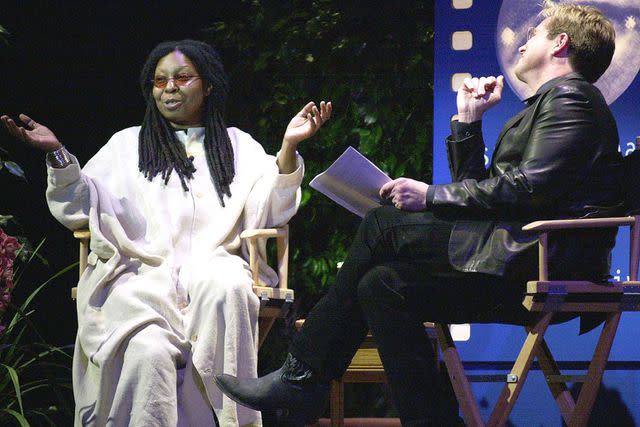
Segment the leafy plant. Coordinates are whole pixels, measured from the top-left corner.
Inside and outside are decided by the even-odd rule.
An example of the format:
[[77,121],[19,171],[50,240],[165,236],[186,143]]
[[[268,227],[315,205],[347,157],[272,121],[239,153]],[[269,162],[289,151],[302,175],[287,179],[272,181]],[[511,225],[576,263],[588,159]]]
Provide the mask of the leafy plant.
[[8,159],[8,152],[0,146],[0,170],[4,169],[10,173],[24,180],[26,180],[25,174],[21,167],[16,163]]
[[[4,169],[10,173],[26,181],[26,178],[24,172],[20,166],[16,163],[10,160],[9,152],[0,145],[0,171]],[[0,26],[0,41],[6,45],[10,44],[8,40],[10,34],[1,24]]]
[[[75,264],[64,269],[55,274],[38,287],[19,305],[12,301],[13,288],[20,283],[26,268],[35,258],[47,266],[47,261],[38,253],[44,241],[34,248],[26,237],[21,236],[15,237],[9,236],[0,228],[0,425],[5,426],[13,425],[28,426],[32,423],[54,425],[59,425],[58,419],[70,420],[72,412],[68,403],[71,387],[71,363],[70,348],[48,345],[32,321],[34,311],[30,306],[32,302],[46,285],[75,266]],[[0,146],[0,173],[5,170],[19,178],[26,181],[24,172],[20,166],[9,159],[9,152]],[[19,222],[11,215],[0,215],[0,227],[13,229],[24,235]],[[7,33],[0,26],[0,39]],[[17,260],[18,268],[14,269],[14,264]]]
[[46,285],[76,266],[76,263],[58,272],[38,287],[18,306],[11,301],[11,291],[21,280],[26,268],[34,259],[44,240],[32,251],[30,256],[14,272],[13,261],[21,259],[19,245],[16,239],[7,235],[0,229],[0,314],[0,318],[7,322],[1,326],[0,339],[0,425],[13,425],[28,426],[32,423],[57,425],[56,419],[63,413],[68,420],[72,412],[68,403],[68,396],[71,389],[70,348],[47,345],[31,320],[34,311],[29,306]]
[[0,26],[0,41],[1,41],[6,44],[8,44],[8,41],[9,33],[1,24]]
[[[308,181],[326,168],[349,146],[354,146],[393,178],[405,176],[431,183],[432,174],[433,36],[433,2],[417,0],[401,0],[390,2],[315,0],[240,0],[225,9],[225,16],[205,30],[209,41],[220,50],[231,78],[231,92],[228,110],[229,124],[247,130],[273,154],[279,149],[281,135],[291,115],[309,101],[332,100],[333,117],[313,139],[302,143],[299,149],[305,160],[306,169],[301,208],[291,222],[291,248],[289,280],[296,293],[296,303],[299,307],[298,317],[303,317],[333,282],[337,271],[336,264],[344,259],[360,219],[308,187]],[[280,365],[287,341],[272,332],[261,350],[259,372],[268,372]],[[378,396],[358,391],[363,400],[356,403],[361,411],[367,404],[375,415],[392,412]],[[350,411],[352,400],[347,402],[346,414]],[[277,331],[287,334],[286,328]]]
[[331,0],[241,0],[225,11],[225,18],[212,24],[206,32],[212,44],[221,50],[231,79],[231,103],[228,114],[234,125],[246,129],[273,154],[278,150],[282,132],[291,115],[308,101],[332,100],[334,115],[314,139],[302,143],[300,150],[305,159],[306,174],[301,209],[292,222],[292,254],[290,278],[305,312],[334,280],[337,262],[343,259],[359,222],[358,218],[308,187],[308,181],[331,164],[348,146],[354,146],[393,177],[406,176],[430,182],[432,157],[432,80],[433,4],[418,0],[402,0],[394,2],[338,2]]
[[[35,249],[26,237],[14,237],[6,234],[2,228],[17,230],[20,234],[24,233],[18,221],[11,215],[0,215],[0,279],[0,426],[18,425],[22,427],[33,425],[53,425],[68,424],[73,412],[70,405],[71,385],[71,346],[65,347],[52,346],[45,341],[32,320],[34,312],[30,305],[47,284],[73,268],[75,264],[56,273],[33,291],[19,305],[12,301],[13,290],[22,280],[27,266],[37,259],[46,266],[48,262],[38,253],[45,239]],[[5,180],[7,175],[1,176],[5,171],[26,182],[26,177],[22,168],[10,158],[9,152],[0,145],[0,179]],[[0,42],[8,43],[8,32],[0,25]],[[19,266],[14,270],[14,262]]]

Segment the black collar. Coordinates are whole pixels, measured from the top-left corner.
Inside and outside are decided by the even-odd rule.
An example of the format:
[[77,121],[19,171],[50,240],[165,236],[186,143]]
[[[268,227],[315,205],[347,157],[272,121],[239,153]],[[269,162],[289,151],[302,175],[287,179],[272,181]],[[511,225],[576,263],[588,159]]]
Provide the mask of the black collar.
[[535,94],[528,98],[523,101],[529,106],[533,104],[538,98],[542,94],[546,92],[552,88],[556,86],[561,82],[573,79],[577,79],[584,80],[584,77],[580,73],[576,72],[573,72],[557,77],[550,80],[546,82],[537,90]]

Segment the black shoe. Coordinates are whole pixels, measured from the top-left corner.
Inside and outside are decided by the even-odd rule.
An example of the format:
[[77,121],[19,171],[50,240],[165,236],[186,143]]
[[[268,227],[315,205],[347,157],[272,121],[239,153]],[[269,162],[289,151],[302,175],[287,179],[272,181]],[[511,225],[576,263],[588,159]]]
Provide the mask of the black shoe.
[[288,420],[296,425],[312,424],[318,419],[324,408],[328,392],[328,382],[319,381],[315,374],[290,354],[288,354],[283,366],[279,369],[263,377],[255,379],[240,379],[226,374],[214,376],[214,380],[223,393],[236,402],[242,405],[258,411],[284,409],[288,411]]

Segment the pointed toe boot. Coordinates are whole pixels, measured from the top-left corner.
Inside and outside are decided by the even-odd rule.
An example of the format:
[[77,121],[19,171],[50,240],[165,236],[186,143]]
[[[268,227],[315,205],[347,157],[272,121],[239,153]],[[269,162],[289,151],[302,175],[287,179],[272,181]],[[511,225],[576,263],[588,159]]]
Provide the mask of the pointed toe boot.
[[226,374],[215,376],[214,380],[223,393],[233,400],[242,405],[258,411],[284,409],[288,411],[288,420],[296,425],[310,424],[316,421],[323,411],[328,393],[328,382],[319,381],[312,371],[297,360],[289,353],[281,368],[265,376],[255,379],[241,379]]

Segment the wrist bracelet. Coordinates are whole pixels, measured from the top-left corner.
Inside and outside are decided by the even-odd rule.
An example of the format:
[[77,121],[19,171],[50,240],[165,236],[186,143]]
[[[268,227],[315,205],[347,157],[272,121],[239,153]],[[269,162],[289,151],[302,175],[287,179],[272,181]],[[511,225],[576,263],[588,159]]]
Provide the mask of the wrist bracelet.
[[63,145],[62,147],[55,151],[47,152],[46,157],[47,162],[54,168],[64,168],[72,163],[69,153]]

